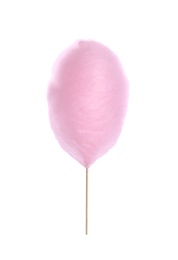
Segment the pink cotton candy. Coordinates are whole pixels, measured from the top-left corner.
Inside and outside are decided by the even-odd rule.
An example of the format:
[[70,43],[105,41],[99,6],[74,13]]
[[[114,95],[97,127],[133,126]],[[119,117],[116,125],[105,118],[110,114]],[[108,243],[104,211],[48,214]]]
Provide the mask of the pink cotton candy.
[[87,168],[108,151],[116,142],[120,134],[126,112],[128,100],[128,82],[121,65],[116,55],[109,49],[100,43],[93,41],[78,41],[60,55],[57,60],[54,66],[48,90],[49,117],[51,126],[54,132],[56,138],[63,149],[81,164]]

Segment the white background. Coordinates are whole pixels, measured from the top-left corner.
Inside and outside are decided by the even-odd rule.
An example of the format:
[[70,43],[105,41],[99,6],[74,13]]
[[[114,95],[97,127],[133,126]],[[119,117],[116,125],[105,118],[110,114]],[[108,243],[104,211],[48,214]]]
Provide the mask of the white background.
[[[140,259],[178,259],[178,137],[178,27],[178,10],[176,1],[137,1],[109,1],[53,0],[9,1],[0,2],[0,201],[0,260],[73,259],[119,259],[123,260]],[[89,235],[85,237],[85,169],[61,149],[54,137],[49,125],[46,97],[46,91],[52,65],[58,54],[78,39],[91,39],[101,42],[118,54],[130,82],[130,95],[128,111],[122,133],[116,145],[104,156],[95,162],[89,170]]]

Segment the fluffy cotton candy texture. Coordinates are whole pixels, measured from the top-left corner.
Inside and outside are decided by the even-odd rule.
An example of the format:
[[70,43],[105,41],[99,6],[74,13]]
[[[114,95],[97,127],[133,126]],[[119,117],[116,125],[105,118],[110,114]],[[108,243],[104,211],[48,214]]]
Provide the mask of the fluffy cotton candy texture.
[[123,71],[121,64],[115,54],[105,46],[95,41],[78,41],[60,55],[54,65],[51,80],[49,84],[48,92],[49,116],[51,126],[58,141],[62,148],[75,159],[84,166],[88,168],[97,159],[106,153],[116,142],[121,131],[126,111],[128,100],[128,82]]

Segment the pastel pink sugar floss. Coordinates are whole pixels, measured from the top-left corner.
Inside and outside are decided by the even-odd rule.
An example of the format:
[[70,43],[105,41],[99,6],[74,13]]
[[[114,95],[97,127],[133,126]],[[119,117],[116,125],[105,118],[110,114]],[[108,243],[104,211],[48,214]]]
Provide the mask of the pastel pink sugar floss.
[[49,83],[47,98],[49,107],[49,118],[51,126],[56,138],[63,149],[86,168],[86,234],[88,234],[88,169],[96,160],[107,152],[116,142],[121,132],[126,112],[128,100],[128,82],[120,62],[116,55],[108,48],[100,43],[93,41],[78,41],[66,50],[57,58],[52,71],[51,79]]
[[93,41],[82,41],[76,42],[60,55],[54,65],[47,95],[49,108],[49,117],[51,126],[56,138],[63,149],[81,164],[85,167],[88,168],[100,157],[106,153],[116,142],[120,134],[126,113],[128,98],[128,81],[126,77],[121,64],[116,55],[108,48],[100,43]]

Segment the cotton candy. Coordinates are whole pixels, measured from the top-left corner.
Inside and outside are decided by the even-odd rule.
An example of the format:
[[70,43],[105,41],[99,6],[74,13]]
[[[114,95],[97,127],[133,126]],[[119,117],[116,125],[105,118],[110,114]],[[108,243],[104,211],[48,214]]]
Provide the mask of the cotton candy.
[[81,40],[76,42],[59,56],[56,61],[53,68],[51,78],[49,83],[47,96],[49,111],[49,118],[52,130],[61,147],[76,160],[85,167],[88,168],[100,157],[106,153],[116,142],[121,132],[127,108],[128,98],[128,82],[120,62],[116,55],[108,48],[100,43],[93,41],[85,41]]

